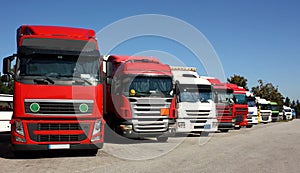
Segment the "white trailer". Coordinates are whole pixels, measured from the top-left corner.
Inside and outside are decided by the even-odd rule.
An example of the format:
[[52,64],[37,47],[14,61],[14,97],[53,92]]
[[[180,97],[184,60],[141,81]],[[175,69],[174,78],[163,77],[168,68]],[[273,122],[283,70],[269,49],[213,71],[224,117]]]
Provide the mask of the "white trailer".
[[199,77],[196,71],[196,68],[190,67],[171,67],[173,75],[175,88],[175,93],[177,97],[176,102],[177,115],[176,126],[176,132],[182,133],[197,132],[213,132],[217,131],[218,123],[216,116],[216,107],[213,101],[212,96],[212,86],[209,81],[203,78]]
[[0,94],[0,133],[7,133],[11,131],[11,127],[10,122],[12,116],[13,110],[13,97],[12,95],[4,94]]

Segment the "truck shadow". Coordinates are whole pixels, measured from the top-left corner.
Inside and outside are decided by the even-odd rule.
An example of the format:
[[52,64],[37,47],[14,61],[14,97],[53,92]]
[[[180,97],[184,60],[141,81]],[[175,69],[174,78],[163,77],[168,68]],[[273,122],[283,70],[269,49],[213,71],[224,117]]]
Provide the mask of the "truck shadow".
[[105,138],[104,136],[105,143],[118,144],[130,144],[147,143],[157,143],[157,140],[154,138],[127,138],[123,136],[122,136],[114,131],[108,127],[106,127],[105,130]]
[[4,134],[0,133],[0,158],[9,159],[30,159],[49,158],[69,157],[82,157],[91,156],[91,154],[85,151],[63,150],[43,151],[29,151],[20,153],[16,156],[11,149],[10,134]]

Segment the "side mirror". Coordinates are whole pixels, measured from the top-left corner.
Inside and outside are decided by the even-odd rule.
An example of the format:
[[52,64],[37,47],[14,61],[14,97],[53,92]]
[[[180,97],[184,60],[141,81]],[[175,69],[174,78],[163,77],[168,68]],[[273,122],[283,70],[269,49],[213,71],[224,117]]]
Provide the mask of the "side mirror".
[[10,80],[10,75],[4,74],[6,75],[2,75],[1,80],[3,82],[9,82]]
[[180,93],[179,85],[180,85],[178,81],[176,81],[175,86],[175,90],[174,88],[175,94],[175,95],[179,95]]
[[11,61],[13,61],[16,55],[17,54],[13,54],[12,56],[7,57],[3,59],[3,73],[6,74],[12,74],[11,71]]
[[113,72],[112,62],[106,62],[106,83],[110,85],[111,85],[112,81],[112,70]]
[[106,79],[106,83],[109,85],[113,84],[112,83],[112,78],[111,77],[107,77]]

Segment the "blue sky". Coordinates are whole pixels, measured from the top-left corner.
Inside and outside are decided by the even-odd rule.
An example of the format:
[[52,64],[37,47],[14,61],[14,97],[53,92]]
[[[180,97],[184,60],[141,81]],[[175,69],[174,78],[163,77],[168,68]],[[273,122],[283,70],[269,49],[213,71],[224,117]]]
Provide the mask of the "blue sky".
[[[294,0],[268,0],[264,1],[258,0],[193,0],[186,1],[158,0],[104,1],[83,1],[75,0],[71,1],[67,0],[55,1],[48,0],[42,1],[12,1],[1,2],[0,9],[0,20],[1,24],[0,31],[0,57],[5,57],[12,54],[16,51],[15,34],[17,28],[23,24],[48,25],[70,26],[75,27],[90,28],[99,31],[108,25],[121,19],[135,15],[148,14],[158,14],[171,16],[184,21],[192,25],[204,34],[216,51],[224,68],[225,76],[227,78],[235,74],[241,75],[247,78],[249,88],[258,85],[257,80],[261,79],[265,82],[270,82],[279,87],[279,91],[286,97],[287,96],[293,99],[300,99],[300,91],[297,86],[300,86],[300,79],[296,77],[300,64],[300,1]],[[200,75],[207,75],[201,64],[195,64],[193,54],[187,49],[173,41],[156,37],[146,36],[145,37],[132,39],[112,50],[111,54],[126,54],[128,55],[149,50],[156,50],[166,52],[180,58],[187,66],[196,66]]]

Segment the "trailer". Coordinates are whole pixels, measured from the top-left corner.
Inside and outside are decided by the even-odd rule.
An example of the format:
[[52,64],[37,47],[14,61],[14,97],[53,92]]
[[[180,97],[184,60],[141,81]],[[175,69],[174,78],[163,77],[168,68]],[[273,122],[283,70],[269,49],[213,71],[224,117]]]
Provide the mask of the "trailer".
[[11,129],[10,121],[13,113],[13,95],[7,94],[0,94],[0,133],[10,133]]

